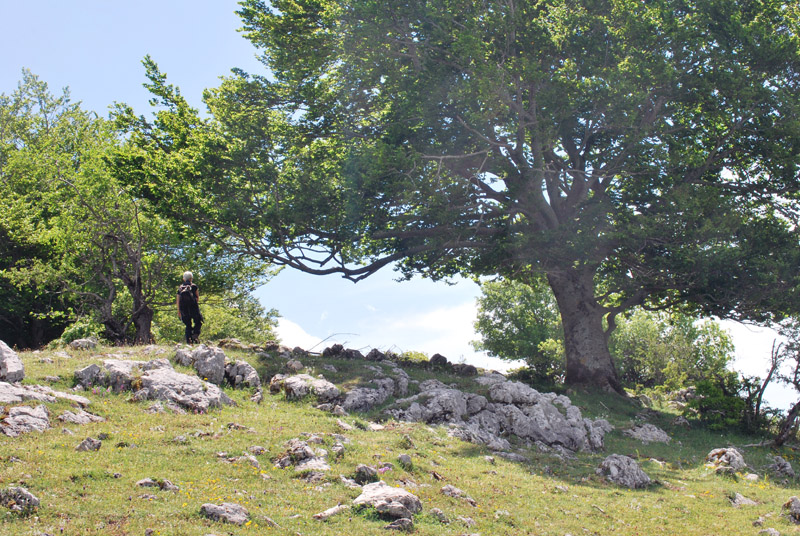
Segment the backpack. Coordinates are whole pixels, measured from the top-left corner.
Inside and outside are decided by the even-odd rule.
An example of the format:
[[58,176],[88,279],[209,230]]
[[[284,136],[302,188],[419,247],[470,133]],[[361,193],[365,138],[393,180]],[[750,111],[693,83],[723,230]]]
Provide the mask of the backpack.
[[196,296],[192,288],[193,284],[183,284],[179,286],[178,292],[180,309],[186,311],[191,311],[197,307],[197,301]]

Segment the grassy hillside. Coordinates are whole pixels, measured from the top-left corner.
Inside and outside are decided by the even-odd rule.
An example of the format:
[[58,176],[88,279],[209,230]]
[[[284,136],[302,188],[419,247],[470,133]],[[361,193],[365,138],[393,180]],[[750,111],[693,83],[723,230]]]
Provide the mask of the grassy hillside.
[[[339,476],[353,477],[357,465],[393,464],[379,476],[390,485],[403,487],[423,500],[424,511],[413,519],[415,535],[582,535],[586,534],[645,535],[659,534],[706,535],[754,534],[770,526],[785,534],[799,531],[782,513],[782,505],[797,492],[798,481],[778,481],[767,469],[775,453],[795,464],[795,449],[741,448],[747,463],[759,477],[757,482],[738,476],[719,476],[703,464],[706,454],[715,447],[756,443],[759,439],[672,426],[675,413],[647,411],[647,419],[673,436],[670,444],[644,444],[621,433],[642,418],[642,408],[620,399],[577,394],[571,397],[587,418],[606,417],[617,429],[606,436],[606,452],[564,458],[519,446],[529,462],[510,462],[479,446],[448,437],[446,428],[387,421],[383,430],[371,431],[368,424],[377,415],[351,415],[340,418],[313,408],[309,401],[290,402],[267,392],[261,405],[249,401],[251,391],[224,390],[239,405],[201,414],[146,413],[152,402],[133,402],[129,393],[115,394],[102,390],[80,393],[92,400],[89,411],[106,418],[105,422],[78,426],[59,422],[56,417],[71,406],[66,401],[48,405],[52,429],[11,438],[0,435],[0,489],[23,485],[42,501],[37,510],[22,514],[0,507],[0,535],[142,535],[147,534],[200,536],[209,534],[378,535],[388,523],[371,510],[347,511],[320,522],[311,516],[338,504],[349,505],[361,491],[346,486]],[[119,357],[144,360],[175,355],[173,349],[164,347],[162,356],[145,349],[69,350],[70,358],[56,351],[20,353],[26,369],[25,384],[47,385],[61,392],[73,388],[73,371],[112,354]],[[322,479],[309,479],[293,470],[273,467],[288,440],[317,433],[327,450],[342,436],[347,439],[342,457],[329,456],[331,468]],[[635,457],[655,484],[648,489],[631,491],[608,483],[594,472],[604,457],[611,452]],[[350,388],[364,380],[365,363],[312,357],[302,361],[311,375],[322,374],[341,387]],[[250,511],[250,522],[243,526],[213,522],[199,515],[202,503],[238,502]],[[266,380],[286,366],[283,359],[227,349],[228,357],[250,361]],[[446,383],[457,382],[460,389],[480,392],[480,386],[470,380],[409,367],[411,379],[439,378]],[[87,437],[106,437],[98,452],[76,452],[76,446]],[[179,491],[136,486],[144,478],[172,481]],[[458,487],[474,499],[475,504],[440,493],[446,483]],[[246,460],[236,460],[255,446],[264,447],[257,468]],[[738,492],[758,504],[735,509],[729,499]],[[430,513],[433,507],[444,511],[449,524]],[[412,466],[398,464],[400,454],[411,455]],[[336,374],[322,368],[323,364],[335,365]],[[337,418],[354,427],[344,431]],[[752,525],[761,517],[763,527]]]

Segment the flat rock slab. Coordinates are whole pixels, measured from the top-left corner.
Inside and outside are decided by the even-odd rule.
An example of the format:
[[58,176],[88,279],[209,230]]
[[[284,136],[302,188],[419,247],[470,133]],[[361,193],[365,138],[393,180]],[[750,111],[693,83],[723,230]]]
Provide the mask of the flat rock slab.
[[652,442],[669,443],[672,439],[665,431],[650,423],[645,423],[624,431],[623,433],[628,436],[639,440],[646,444]]
[[22,434],[35,431],[42,432],[48,428],[50,423],[48,410],[45,406],[41,405],[35,408],[24,406],[20,406],[9,408],[7,417],[0,421],[0,432],[10,437],[16,437]]
[[50,403],[54,403],[58,399],[62,399],[70,401],[84,407],[90,405],[90,400],[84,397],[77,395],[55,391],[46,386],[34,385],[22,385],[9,383],[0,381],[0,403],[5,404],[16,404],[28,401],[34,401]]
[[223,503],[219,505],[208,503],[201,505],[200,514],[214,521],[220,521],[238,525],[244,525],[249,519],[249,512],[243,506],[233,503]]
[[105,418],[93,414],[81,409],[75,412],[69,411],[65,411],[57,418],[63,422],[82,425],[99,422],[104,422]]

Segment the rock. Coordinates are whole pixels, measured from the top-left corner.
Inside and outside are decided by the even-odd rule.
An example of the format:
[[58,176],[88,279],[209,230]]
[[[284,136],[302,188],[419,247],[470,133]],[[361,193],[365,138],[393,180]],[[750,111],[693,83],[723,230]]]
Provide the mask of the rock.
[[213,347],[208,347],[202,344],[192,351],[192,359],[193,365],[199,377],[215,385],[221,385],[225,377],[225,366],[226,356],[221,348]]
[[453,364],[452,367],[453,373],[459,376],[466,377],[473,377],[478,375],[478,371],[476,367],[472,365],[468,364]]
[[376,505],[376,511],[380,514],[384,516],[396,519],[405,518],[411,518],[412,514],[408,508],[405,505],[398,501],[392,501],[390,502],[381,502]]
[[22,362],[17,353],[4,342],[0,339],[0,380],[6,382],[12,383],[21,382],[24,378],[24,367]]
[[778,475],[787,478],[795,478],[795,473],[790,463],[781,456],[775,456],[773,459],[773,463],[767,467]]
[[790,520],[796,524],[800,524],[800,500],[797,496],[793,496],[783,505],[783,509],[788,510],[787,514]]
[[401,454],[398,458],[398,463],[404,468],[408,470],[409,469],[413,467],[413,465],[412,458],[407,454]]
[[362,464],[357,465],[354,480],[358,483],[363,485],[364,484],[374,482],[378,480],[378,474],[377,470],[373,467]]
[[284,377],[277,380],[275,376],[270,383],[270,390],[273,392],[278,392],[283,388],[286,398],[290,400],[298,400],[310,396],[316,397],[317,401],[321,403],[332,403],[338,400],[341,395],[341,391],[333,384],[323,378],[315,378],[306,374],[301,374],[292,376]]
[[191,367],[193,363],[192,353],[192,349],[187,346],[180,347],[180,346],[176,348],[175,355],[175,360],[179,365],[187,367]]
[[739,508],[743,506],[754,506],[758,504],[754,501],[745,497],[739,493],[735,493],[733,497],[730,500],[733,507]]
[[338,505],[324,511],[314,515],[312,517],[317,520],[326,520],[331,517],[343,512],[350,510],[351,506],[342,505]]
[[777,530],[773,528],[768,528],[758,532],[759,535],[772,536],[781,536],[781,533]]
[[398,502],[404,505],[411,513],[415,514],[422,511],[422,503],[416,496],[401,488],[397,488],[390,486],[383,481],[367,484],[362,489],[362,493],[352,502],[356,506],[369,506],[376,507],[380,503],[385,503]]
[[100,440],[92,438],[87,438],[77,446],[75,450],[80,452],[97,451],[101,448],[102,444]]
[[235,361],[237,362],[225,364],[225,379],[232,387],[237,388],[248,387],[257,389],[261,387],[261,381],[255,368],[245,361]]
[[306,367],[298,360],[294,359],[286,362],[286,369],[291,373],[296,373],[304,369]]
[[4,490],[0,490],[0,505],[17,512],[25,512],[37,507],[40,505],[40,500],[24,487],[13,487]]
[[444,512],[438,508],[432,508],[430,511],[430,515],[432,516],[440,522],[444,524],[449,524],[450,520]]
[[93,349],[97,347],[98,343],[97,339],[90,337],[91,338],[86,338],[74,340],[70,342],[68,346],[73,349],[80,349],[82,350]]
[[429,365],[433,368],[445,368],[450,364],[446,357],[436,352],[429,360]]
[[646,444],[653,442],[669,443],[671,441],[671,437],[666,432],[652,424],[648,423],[635,426],[628,430],[623,431],[624,434],[639,440]]
[[742,454],[736,449],[732,447],[726,448],[720,448],[711,450],[706,458],[707,464],[717,469],[718,473],[720,470],[734,472],[738,472],[747,468]]
[[243,525],[249,520],[249,512],[243,506],[233,503],[223,503],[218,505],[207,503],[201,506],[200,513],[201,515],[214,521],[220,521],[238,525]]
[[347,412],[366,412],[386,401],[390,397],[394,395],[395,389],[395,383],[393,379],[389,378],[374,379],[372,383],[376,385],[376,388],[360,387],[354,389],[347,393],[342,404],[343,409]]
[[0,432],[9,437],[16,437],[22,434],[35,431],[42,432],[49,427],[49,413],[46,406],[40,405],[35,408],[24,406],[9,407],[7,416],[0,423]]
[[100,366],[96,364],[92,364],[75,371],[74,374],[75,379],[78,384],[88,388],[95,383],[102,370]]
[[413,521],[409,518],[399,518],[383,528],[389,530],[396,530],[409,532],[413,531]]
[[677,427],[690,428],[691,426],[690,422],[685,417],[681,415],[672,420],[672,425]]
[[623,455],[612,454],[603,461],[597,471],[597,473],[603,475],[610,481],[618,485],[632,489],[643,488],[649,486],[651,482],[650,478],[645,474],[633,459]]
[[81,425],[83,425],[95,422],[104,422],[105,418],[93,414],[81,409],[74,413],[68,410],[59,415],[58,419],[64,422]]
[[454,486],[450,485],[446,485],[441,488],[440,492],[445,495],[450,497],[463,499],[467,502],[472,506],[477,506],[477,502],[462,490]]
[[57,392],[46,386],[36,385],[28,385],[12,384],[5,382],[0,382],[0,403],[13,404],[31,400],[40,402],[53,403],[58,399],[68,400],[82,406],[89,406],[90,400],[81,396],[69,393]]
[[170,367],[149,370],[141,376],[142,390],[137,393],[137,399],[142,392],[145,400],[165,400],[193,412],[200,413],[206,413],[209,409],[220,407],[224,405],[234,405],[233,401],[214,384],[201,380],[197,377],[179,373]]

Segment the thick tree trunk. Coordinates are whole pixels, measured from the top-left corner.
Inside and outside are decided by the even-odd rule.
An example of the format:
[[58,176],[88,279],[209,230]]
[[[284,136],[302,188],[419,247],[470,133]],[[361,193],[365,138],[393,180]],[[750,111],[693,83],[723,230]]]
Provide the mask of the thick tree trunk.
[[607,339],[602,322],[605,311],[595,299],[593,277],[592,271],[585,269],[568,269],[547,274],[548,281],[554,293],[562,319],[566,356],[566,381],[567,385],[595,388],[624,394],[607,343]]
[[797,419],[800,414],[800,400],[794,404],[783,421],[774,442],[774,446],[778,447],[783,445],[791,436]]
[[150,344],[153,339],[151,332],[152,322],[154,312],[146,303],[143,296],[134,297],[134,308],[132,316],[132,321],[135,328],[135,337],[134,344]]

